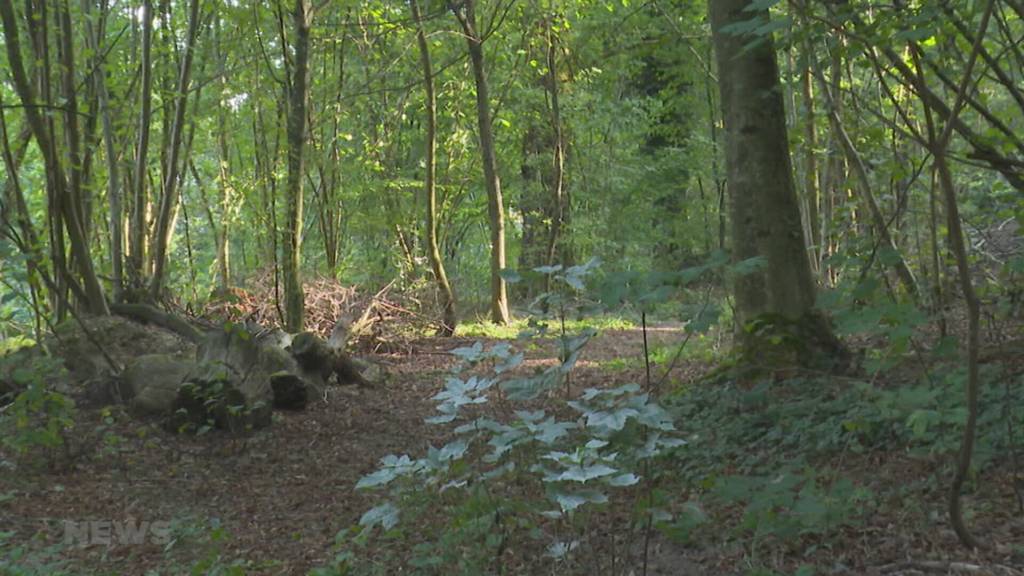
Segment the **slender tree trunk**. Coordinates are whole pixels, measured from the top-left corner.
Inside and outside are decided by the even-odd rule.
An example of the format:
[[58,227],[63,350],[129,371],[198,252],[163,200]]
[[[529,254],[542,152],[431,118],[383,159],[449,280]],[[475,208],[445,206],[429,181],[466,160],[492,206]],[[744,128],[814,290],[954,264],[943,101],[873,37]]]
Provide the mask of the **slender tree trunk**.
[[80,151],[80,136],[78,128],[78,113],[76,83],[76,66],[74,57],[73,36],[68,0],[59,3],[61,72],[63,97],[65,104],[64,133],[68,148],[68,165],[70,189],[63,194],[64,219],[74,265],[81,279],[87,300],[84,304],[89,313],[107,315],[109,311],[103,289],[95,270],[90,252],[87,223],[83,197],[82,158]]
[[426,171],[425,178],[427,251],[437,284],[442,311],[442,324],[439,334],[443,336],[453,336],[457,322],[454,295],[445,270],[438,243],[437,234],[436,154],[437,136],[437,103],[429,48],[417,0],[409,0],[413,18],[416,23],[416,30],[423,74],[427,117]]
[[[115,136],[110,109],[110,99],[106,83],[106,74],[101,68],[95,72],[94,78],[102,122],[103,136],[108,175],[107,197],[109,210],[110,242],[112,273],[112,298],[115,303],[120,303],[123,299],[124,281],[123,274],[122,197],[120,176],[116,150]],[[101,46],[99,33],[103,26],[93,28],[89,12],[92,0],[84,0],[86,35],[91,50],[96,54],[100,53]],[[101,21],[107,17],[105,13],[100,15]]]
[[227,88],[226,57],[222,42],[222,30],[219,17],[214,24],[215,47],[221,86],[221,94],[218,100],[218,151],[219,155],[218,188],[220,194],[219,203],[221,217],[219,226],[214,227],[215,235],[218,276],[218,286],[223,291],[227,291],[230,287],[230,250],[229,237],[230,227],[229,206],[231,194],[229,150],[227,140],[227,131],[228,127],[225,97]]
[[476,88],[476,102],[478,127],[485,182],[488,195],[488,207],[491,247],[491,320],[499,324],[509,324],[510,317],[506,284],[500,272],[506,267],[504,212],[500,179],[498,172],[492,125],[492,121],[483,49],[483,39],[476,29],[475,0],[463,0],[462,10],[453,5],[452,9],[459,21],[466,37]]
[[[971,92],[973,70],[982,48],[982,42],[996,4],[995,0],[987,0],[963,76],[957,88],[955,103],[950,107],[948,115],[944,115],[945,127],[938,134],[932,114],[926,110],[928,139],[945,205],[949,244],[956,261],[961,289],[967,309],[968,323],[968,374],[965,386],[967,415],[954,477],[950,487],[949,500],[950,523],[962,544],[969,548],[987,548],[991,545],[975,537],[965,523],[961,502],[961,492],[970,472],[978,423],[980,382],[979,361],[980,339],[980,301],[973,285],[969,259],[961,221],[953,178],[947,158],[950,141],[961,111]],[[918,59],[915,58],[918,85],[923,105],[926,80]]]
[[551,128],[553,132],[552,152],[551,203],[552,210],[551,219],[551,226],[547,250],[547,266],[555,265],[558,259],[558,250],[566,218],[567,207],[564,191],[564,146],[562,121],[559,98],[559,80],[557,70],[557,38],[554,33],[551,18],[546,23],[548,76],[546,86],[549,95]]
[[[25,70],[20,48],[16,18],[11,2],[0,2],[0,11],[9,66],[15,89],[23,105],[26,118],[42,154],[48,183],[48,207],[51,225],[51,251],[54,255],[55,277],[64,279],[64,284],[72,288],[88,312],[102,315],[109,314],[104,293],[94,270],[87,240],[81,220],[81,205],[75,201],[79,198],[68,191],[66,176],[61,165],[53,133],[39,112],[32,84]],[[60,53],[63,67],[62,82],[67,109],[74,114],[74,62],[71,50],[71,37],[70,18],[65,5],[59,15],[61,32]],[[83,285],[79,285],[69,273],[64,264],[63,232],[60,226],[66,229],[75,264]],[[73,130],[65,126],[66,134],[78,136]],[[59,293],[62,287],[55,284],[55,288]],[[62,295],[56,293],[57,300],[62,300]]]
[[135,289],[143,284],[143,269],[147,251],[146,241],[148,196],[146,187],[147,183],[147,163],[152,113],[152,91],[153,69],[152,47],[153,25],[153,7],[152,0],[143,0],[143,18],[142,42],[140,110],[138,129],[138,137],[133,177],[132,196],[132,209],[129,228],[128,263],[128,278]]
[[[726,201],[727,186],[720,174],[719,165],[719,148],[718,125],[716,115],[716,107],[714,98],[715,88],[715,79],[710,72],[705,77],[706,100],[708,115],[708,125],[712,144],[711,167],[711,173],[717,194],[718,228],[718,250],[725,250],[726,246],[727,216]],[[711,44],[708,48],[707,57],[710,68],[713,57]]]
[[[918,292],[916,278],[903,257],[890,233],[889,226],[873,193],[870,178],[862,157],[855,148],[831,102],[835,100],[836,96],[829,94],[826,89],[825,96],[829,104],[829,115],[833,132],[844,151],[857,176],[861,197],[867,205],[874,229],[880,241],[894,256],[893,267],[901,283],[912,298],[916,299]],[[826,86],[824,77],[819,74],[818,78],[823,87]]]
[[[804,188],[809,236],[811,247],[810,251],[813,271],[818,272],[822,251],[821,245],[820,208],[820,200],[816,151],[817,145],[817,138],[815,120],[815,108],[811,69],[808,63],[802,71],[801,80],[802,95],[804,104],[804,134],[805,138],[804,145],[805,183]],[[810,59],[810,51],[809,44],[805,44],[805,49]]]
[[286,329],[290,332],[301,332],[304,327],[304,297],[301,276],[301,248],[303,213],[304,149],[307,134],[306,113],[309,96],[309,40],[313,8],[309,0],[295,0],[293,17],[295,30],[293,73],[289,96],[289,111],[287,119],[288,153],[286,238],[283,253],[283,268]]
[[160,298],[164,279],[168,248],[173,230],[173,221],[172,214],[178,201],[179,159],[182,143],[193,59],[198,33],[200,0],[191,0],[186,44],[180,67],[179,79],[175,97],[175,112],[168,156],[158,217],[156,224],[155,243],[153,258],[154,266],[153,276],[149,288],[150,296],[155,300]]
[[815,286],[803,237],[800,213],[787,141],[785,115],[774,46],[770,34],[751,46],[749,37],[722,30],[730,25],[757,17],[769,20],[768,9],[754,9],[752,0],[712,0],[709,5],[718,68],[722,110],[725,125],[726,163],[732,203],[733,259],[738,262],[761,256],[767,266],[736,279],[734,287],[737,319],[742,330],[740,343],[746,357],[764,363],[779,361],[818,362],[822,360],[797,352],[796,357],[774,358],[756,331],[744,330],[754,321],[772,324],[784,322],[798,329],[802,346],[809,352],[843,353],[825,319],[815,311]]

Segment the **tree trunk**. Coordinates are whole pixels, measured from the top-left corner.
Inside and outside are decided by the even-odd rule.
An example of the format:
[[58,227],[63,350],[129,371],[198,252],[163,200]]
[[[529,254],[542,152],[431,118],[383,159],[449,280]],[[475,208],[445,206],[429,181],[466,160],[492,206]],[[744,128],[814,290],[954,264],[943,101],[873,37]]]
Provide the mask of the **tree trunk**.
[[[806,63],[801,75],[801,87],[805,111],[804,126],[804,158],[805,182],[804,191],[809,238],[811,247],[810,251],[812,270],[818,273],[821,259],[820,194],[819,195],[817,160],[816,156],[817,140],[815,121],[815,111],[811,67]],[[810,59],[810,46],[805,42],[805,49]]]
[[454,336],[457,321],[454,302],[454,295],[445,270],[438,243],[437,234],[436,160],[437,104],[429,49],[417,0],[410,0],[411,11],[416,24],[416,30],[424,80],[427,114],[426,170],[425,180],[427,251],[437,284],[442,310],[442,324],[439,334],[443,336]]
[[289,111],[287,119],[288,153],[286,238],[283,253],[283,275],[284,279],[285,323],[287,331],[296,333],[304,330],[304,297],[300,274],[302,225],[303,217],[304,146],[306,139],[306,112],[308,101],[309,38],[313,9],[309,0],[296,0],[293,14],[295,35],[294,44],[295,53],[289,97]]
[[218,151],[219,155],[218,188],[220,195],[219,201],[221,217],[219,226],[215,228],[216,253],[218,277],[218,287],[223,291],[227,291],[230,287],[230,247],[229,238],[230,226],[229,205],[231,196],[229,151],[227,141],[227,116],[225,99],[227,90],[226,55],[222,43],[220,22],[218,18],[214,26],[216,55],[218,62],[218,72],[222,89],[218,103]]
[[152,90],[153,68],[152,47],[153,25],[153,7],[152,0],[143,0],[142,58],[141,63],[142,84],[140,98],[141,103],[138,130],[138,138],[133,178],[132,195],[132,209],[129,228],[128,263],[128,277],[135,289],[143,284],[143,268],[146,257],[147,206],[148,202],[146,186],[147,180],[147,161],[152,111]]
[[[115,145],[116,136],[111,118],[109,93],[107,89],[105,72],[101,68],[95,72],[94,79],[102,121],[103,136],[108,174],[108,184],[107,193],[108,197],[112,278],[112,298],[115,303],[122,301],[124,285],[123,277],[122,196],[120,174]],[[89,13],[92,0],[88,0],[82,4],[86,11],[85,23],[87,40],[90,48],[95,54],[100,54],[100,31],[104,26],[98,26],[94,31]],[[100,14],[100,21],[105,20],[106,14]]]
[[151,297],[156,301],[161,295],[168,248],[173,230],[172,213],[177,202],[179,165],[179,159],[184,129],[192,65],[199,24],[199,0],[191,0],[186,44],[180,67],[179,79],[175,97],[175,112],[168,157],[158,218],[156,223],[155,244],[153,257],[154,267],[153,276],[149,288]]
[[880,243],[889,249],[894,258],[893,266],[898,277],[905,290],[915,300],[918,292],[916,278],[903,257],[891,235],[888,224],[874,195],[871,184],[870,178],[862,157],[855,148],[832,104],[837,96],[828,93],[824,77],[819,75],[819,81],[825,89],[824,93],[830,105],[829,116],[833,131],[856,175],[862,199],[867,205],[871,218],[873,227]]
[[[550,187],[552,213],[550,214],[551,226],[547,250],[547,266],[554,266],[558,259],[558,251],[565,222],[567,209],[564,191],[564,147],[562,122],[559,99],[559,81],[557,71],[557,38],[553,30],[553,24],[550,18],[546,23],[547,45],[547,59],[548,77],[546,85],[549,95],[551,128],[553,132],[552,155],[552,175]],[[545,278],[550,282],[550,274]]]
[[497,166],[488,89],[483,50],[483,39],[476,30],[475,0],[464,0],[461,11],[453,4],[452,9],[459,21],[466,37],[476,88],[476,102],[478,127],[485,182],[488,195],[488,206],[491,246],[491,320],[499,324],[509,324],[510,318],[506,284],[500,273],[506,266],[504,219],[504,211],[501,187]]
[[[735,279],[736,316],[741,330],[740,346],[747,358],[768,364],[795,360],[800,363],[821,362],[820,353],[840,353],[841,348],[826,320],[814,310],[815,286],[804,242],[798,201],[794,185],[786,132],[785,115],[773,41],[770,35],[759,37],[753,45],[750,37],[723,31],[725,27],[757,17],[769,20],[768,9],[752,10],[752,0],[711,0],[710,15],[717,58],[722,111],[725,127],[726,163],[731,196],[733,259],[737,262],[759,257],[764,259],[766,266]],[[778,323],[785,323],[787,331],[798,328],[797,344],[804,350],[768,351],[770,339],[764,331],[751,328],[769,328]]]
[[[0,2],[0,11],[9,66],[15,89],[24,107],[24,113],[42,154],[47,178],[49,215],[51,224],[51,251],[54,255],[55,277],[58,283],[71,287],[87,311],[94,314],[109,314],[103,290],[95,273],[81,218],[80,197],[67,189],[68,182],[61,164],[52,128],[39,112],[31,82],[25,70],[22,58],[15,14],[11,2]],[[61,39],[60,53],[64,70],[62,76],[63,94],[69,114],[76,115],[74,108],[74,62],[71,47],[71,33],[70,18],[65,7],[60,15]],[[82,282],[78,284],[65,267],[62,227],[66,229],[75,264]],[[67,138],[77,138],[77,132],[65,126]],[[45,15],[33,14],[30,19],[37,17],[44,19]],[[62,299],[61,294],[54,294],[58,300]],[[55,288],[60,292],[62,287],[58,284]],[[74,151],[70,151],[74,160]]]

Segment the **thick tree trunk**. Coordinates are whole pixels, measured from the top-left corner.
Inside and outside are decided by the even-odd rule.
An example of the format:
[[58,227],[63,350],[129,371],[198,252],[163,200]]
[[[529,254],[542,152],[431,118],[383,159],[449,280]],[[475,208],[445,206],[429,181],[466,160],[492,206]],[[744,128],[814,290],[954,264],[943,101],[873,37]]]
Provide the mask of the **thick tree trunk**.
[[[814,311],[815,286],[803,237],[799,206],[794,186],[775,51],[771,36],[761,37],[753,45],[750,37],[723,31],[724,27],[756,17],[769,19],[768,10],[750,10],[752,0],[711,0],[710,14],[718,65],[722,112],[725,126],[726,162],[731,198],[733,257],[736,262],[758,257],[764,258],[766,266],[735,280],[736,315],[741,331],[741,346],[747,355],[760,354],[765,345],[756,336],[761,332],[748,329],[756,322],[784,322],[800,329],[800,339],[808,340],[803,346],[812,354],[816,351],[838,351],[839,347],[826,321]],[[805,354],[797,354],[797,361],[814,361]],[[769,362],[772,358],[757,358]]]
[[500,179],[498,172],[492,125],[488,86],[485,68],[483,48],[483,40],[476,28],[475,0],[464,0],[461,11],[453,5],[453,10],[461,25],[466,38],[476,87],[476,102],[478,127],[485,182],[488,195],[488,206],[491,246],[491,318],[494,323],[505,324],[510,323],[510,317],[506,284],[500,273],[506,266],[505,234],[504,227],[504,211]]
[[289,97],[289,111],[287,119],[288,153],[286,238],[283,253],[283,268],[286,329],[290,332],[302,332],[304,324],[304,297],[300,271],[303,209],[304,152],[307,131],[306,112],[308,102],[309,64],[309,39],[313,8],[308,0],[296,0],[293,17],[295,36],[294,43],[295,53]]
[[437,205],[436,184],[437,104],[429,49],[417,0],[409,0],[412,14],[417,26],[417,40],[421,57],[427,112],[426,173],[425,178],[427,251],[437,284],[442,311],[442,324],[439,334],[445,336],[454,336],[457,320],[455,310],[454,295],[445,270],[443,260],[440,253],[437,236]]

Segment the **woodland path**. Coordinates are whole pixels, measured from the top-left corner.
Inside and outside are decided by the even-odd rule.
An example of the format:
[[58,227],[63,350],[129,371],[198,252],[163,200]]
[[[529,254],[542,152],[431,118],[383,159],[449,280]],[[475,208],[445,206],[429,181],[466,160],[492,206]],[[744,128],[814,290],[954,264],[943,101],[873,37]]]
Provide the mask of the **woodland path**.
[[[75,547],[61,552],[76,568],[104,570],[112,574],[144,574],[147,570],[186,565],[210,553],[251,560],[257,564],[250,573],[301,574],[331,558],[331,547],[338,531],[355,524],[377,496],[353,490],[359,478],[376,469],[380,458],[387,454],[420,453],[444,443],[446,428],[423,423],[433,412],[432,396],[440,390],[453,358],[445,352],[479,339],[427,339],[412,341],[406,353],[377,356],[388,365],[389,381],[379,388],[330,387],[327,402],[319,402],[300,412],[275,412],[274,425],[247,438],[230,438],[219,432],[197,437],[169,434],[150,424],[118,416],[111,430],[122,440],[117,448],[88,450],[64,470],[0,475],[0,525],[24,535],[41,534],[47,544],[62,541],[64,521],[170,521],[175,542],[167,547],[153,544]],[[601,333],[585,351],[574,375],[574,386],[617,385],[642,378],[642,336],[639,330],[610,330]],[[681,331],[675,327],[650,330],[650,343],[670,344],[681,340]],[[551,343],[527,354],[528,367],[556,354]],[[99,408],[82,408],[79,422],[99,424],[104,420]],[[602,370],[601,361],[628,358],[625,368]],[[222,526],[225,536],[215,547],[210,541],[211,526]]]

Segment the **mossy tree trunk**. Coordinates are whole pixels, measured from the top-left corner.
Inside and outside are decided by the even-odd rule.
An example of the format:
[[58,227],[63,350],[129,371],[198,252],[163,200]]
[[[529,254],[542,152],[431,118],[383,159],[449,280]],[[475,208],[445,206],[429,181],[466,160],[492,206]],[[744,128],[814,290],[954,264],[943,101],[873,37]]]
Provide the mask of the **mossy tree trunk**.
[[[709,6],[719,77],[720,99],[725,129],[726,166],[731,199],[732,251],[735,262],[761,257],[766,264],[754,271],[736,278],[733,286],[742,353],[749,359],[771,364],[781,361],[816,362],[816,354],[840,352],[840,348],[826,320],[814,309],[816,289],[804,240],[787,139],[784,110],[774,44],[770,35],[754,37],[729,31],[729,26],[757,17],[768,21],[768,10],[751,10],[751,0],[712,0]],[[781,340],[791,343],[790,350],[778,355],[766,354],[780,330],[793,338]]]
[[288,332],[302,332],[304,325],[304,297],[300,272],[303,211],[304,147],[307,133],[306,113],[309,96],[309,58],[310,32],[313,8],[309,0],[296,0],[293,14],[295,36],[293,73],[289,95],[289,111],[287,119],[288,153],[286,240],[283,249],[283,267],[285,312],[285,323]]

